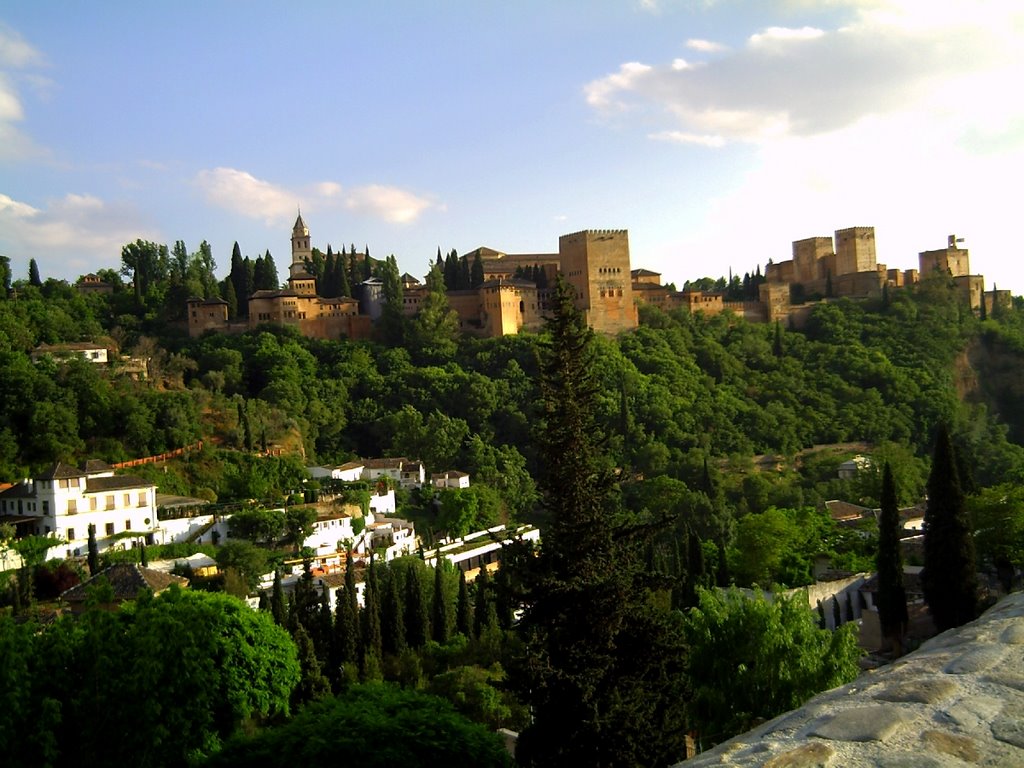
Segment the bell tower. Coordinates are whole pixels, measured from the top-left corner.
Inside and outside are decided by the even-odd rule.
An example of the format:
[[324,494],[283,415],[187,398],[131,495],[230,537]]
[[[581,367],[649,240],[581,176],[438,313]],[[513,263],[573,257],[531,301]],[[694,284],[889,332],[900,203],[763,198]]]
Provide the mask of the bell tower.
[[312,250],[310,244],[309,230],[303,221],[300,210],[293,228],[291,240],[292,246],[292,261],[289,271],[290,277],[299,277],[307,274],[306,261],[312,259]]

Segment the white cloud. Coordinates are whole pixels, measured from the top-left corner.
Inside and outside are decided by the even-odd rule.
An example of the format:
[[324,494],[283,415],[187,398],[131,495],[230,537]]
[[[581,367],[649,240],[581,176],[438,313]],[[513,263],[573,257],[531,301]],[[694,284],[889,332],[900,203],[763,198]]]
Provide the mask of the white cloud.
[[645,77],[654,71],[652,67],[638,62],[628,62],[621,65],[619,72],[587,84],[584,88],[587,102],[593,107],[605,109],[625,106],[613,97],[618,93],[626,93],[636,90]]
[[693,144],[717,148],[725,145],[725,139],[719,135],[700,135],[678,131],[662,131],[649,134],[648,137],[655,140],[684,144]]
[[210,203],[250,218],[262,219],[269,226],[286,221],[297,209],[302,200],[300,196],[271,183],[257,178],[247,172],[225,167],[199,171],[196,181]]
[[316,182],[303,188],[289,188],[258,178],[247,172],[231,168],[221,167],[200,171],[195,180],[209,202],[246,217],[261,219],[270,227],[291,220],[299,206],[308,211],[342,208],[393,223],[405,224],[414,221],[426,210],[434,206],[429,200],[397,187],[374,184],[348,189],[333,181]]
[[7,25],[0,21],[0,67],[24,68],[44,64],[44,58],[41,53],[23,39],[17,32]]
[[416,220],[423,211],[431,207],[429,201],[399,188],[383,185],[369,185],[351,190],[346,197],[345,205],[348,209],[373,216],[392,223],[406,224]]
[[0,22],[0,161],[22,160],[46,154],[28,135],[19,129],[18,124],[24,120],[25,115],[18,80],[22,80],[41,92],[46,92],[50,86],[50,81],[32,73],[19,73],[15,76],[13,71],[44,64],[43,56],[8,26]]
[[724,44],[713,41],[701,39],[692,38],[686,41],[686,47],[699,52],[706,53],[715,53],[729,50]]
[[768,27],[762,32],[753,34],[749,38],[749,43],[752,48],[776,48],[782,50],[790,43],[802,41],[815,40],[825,36],[824,30],[806,26],[798,29],[781,27]]
[[109,203],[90,195],[71,194],[48,202],[45,208],[38,208],[0,193],[0,248],[16,264],[27,263],[30,258],[36,258],[43,276],[73,277],[75,272],[80,273],[103,267],[117,267],[122,246],[138,238],[159,240],[159,233],[145,223],[133,205],[122,203]]
[[[1007,125],[1024,112],[1019,100],[1004,98],[1018,88],[1024,69],[1020,32],[1024,29],[1024,7],[995,2],[972,4],[919,3],[909,1],[853,3],[851,19],[831,31],[811,26],[770,26],[749,36],[745,47],[682,66],[680,58],[658,65],[634,61],[621,65],[619,71],[585,84],[583,91],[589,105],[608,114],[639,109],[664,114],[665,130],[700,136],[714,133],[725,140],[762,143],[790,136],[814,136],[847,127],[866,117],[925,109],[939,119],[949,119],[953,93],[986,112],[1001,108]],[[699,52],[712,52],[705,41],[690,40],[687,47]],[[661,138],[664,130],[648,134]]]

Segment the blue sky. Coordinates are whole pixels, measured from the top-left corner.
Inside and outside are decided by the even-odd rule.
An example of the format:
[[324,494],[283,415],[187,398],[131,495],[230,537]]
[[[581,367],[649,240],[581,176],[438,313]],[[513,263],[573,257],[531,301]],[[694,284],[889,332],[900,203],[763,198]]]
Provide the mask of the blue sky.
[[853,226],[875,226],[879,262],[904,269],[916,267],[918,251],[943,247],[950,232],[966,238],[973,271],[1017,294],[1024,293],[1017,186],[1024,173],[1024,4],[1014,0],[764,0],[489,2],[69,2],[14,0],[0,7],[0,249],[21,277],[34,256],[44,276],[67,278],[120,263],[120,246],[139,237],[195,249],[206,238],[225,274],[234,240],[253,258],[269,248],[282,274],[289,260],[290,228],[299,205],[317,247],[367,246],[378,259],[394,252],[402,269],[421,276],[438,248],[462,252],[484,245],[508,252],[555,252],[559,235],[584,229],[628,228],[633,264],[662,272],[667,282],[745,272],[791,256],[791,241]]

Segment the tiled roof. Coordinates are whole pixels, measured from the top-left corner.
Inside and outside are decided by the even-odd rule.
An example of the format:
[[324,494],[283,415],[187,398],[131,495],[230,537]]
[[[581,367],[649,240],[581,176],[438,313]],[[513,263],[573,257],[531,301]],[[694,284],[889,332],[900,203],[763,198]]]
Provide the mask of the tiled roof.
[[49,480],[75,478],[85,476],[85,472],[72,465],[58,461],[42,474],[38,475],[36,479],[45,479]]
[[408,461],[403,457],[399,458],[379,458],[366,460],[364,464],[365,468],[370,469],[401,469],[404,462]]
[[174,583],[186,588],[189,582],[187,578],[144,567],[133,563],[122,563],[108,567],[95,576],[64,592],[61,597],[68,602],[80,602],[86,600],[89,586],[101,578],[105,578],[113,589],[115,600],[134,600],[143,589],[150,589],[155,595],[167,589]]
[[112,471],[112,467],[104,461],[97,459],[88,459],[83,466],[83,470],[87,473],[95,473],[108,471]]
[[155,485],[149,481],[136,476],[125,475],[121,476],[90,478],[87,479],[86,492],[98,492],[134,488],[149,487]]

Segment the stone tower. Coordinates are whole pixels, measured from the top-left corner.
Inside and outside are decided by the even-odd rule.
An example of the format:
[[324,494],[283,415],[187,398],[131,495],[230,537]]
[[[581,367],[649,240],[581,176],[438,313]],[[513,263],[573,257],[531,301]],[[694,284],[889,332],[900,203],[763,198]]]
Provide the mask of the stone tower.
[[561,236],[559,240],[560,267],[564,277],[575,290],[577,307],[583,312],[590,327],[599,332],[612,334],[638,327],[637,309],[633,299],[628,236],[627,230],[586,230]]
[[292,261],[289,272],[291,278],[301,277],[309,274],[305,262],[312,259],[312,250],[310,244],[309,230],[306,226],[300,212],[293,227],[291,240],[292,244]]
[[833,278],[849,274],[868,272],[874,272],[877,268],[874,227],[853,227],[835,231],[835,269]]

